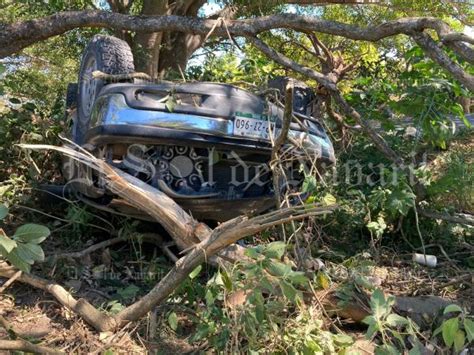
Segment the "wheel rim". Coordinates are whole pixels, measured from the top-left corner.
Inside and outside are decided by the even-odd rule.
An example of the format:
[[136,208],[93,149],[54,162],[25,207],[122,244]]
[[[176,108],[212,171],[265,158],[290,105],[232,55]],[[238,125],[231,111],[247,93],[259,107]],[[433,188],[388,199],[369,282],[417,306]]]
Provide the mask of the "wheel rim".
[[92,74],[97,68],[97,63],[94,57],[90,57],[85,64],[85,68],[82,80],[81,91],[81,104],[82,110],[85,116],[89,116],[92,110],[93,105],[96,97],[98,84],[98,80],[93,78]]

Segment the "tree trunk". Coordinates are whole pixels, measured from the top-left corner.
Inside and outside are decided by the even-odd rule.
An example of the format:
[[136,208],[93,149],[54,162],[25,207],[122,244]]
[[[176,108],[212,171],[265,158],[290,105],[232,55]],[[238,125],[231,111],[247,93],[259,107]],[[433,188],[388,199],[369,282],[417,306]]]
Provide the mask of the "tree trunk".
[[[179,73],[185,70],[188,61],[190,57],[202,44],[202,36],[187,33],[171,32],[137,32],[134,38],[132,46],[134,54],[137,71],[144,72],[156,79],[158,78],[162,79],[169,73],[174,72]],[[206,0],[185,0],[169,3],[169,0],[144,0],[143,6],[141,14],[146,16],[167,15],[178,15],[183,16],[196,17],[200,9],[206,2]]]
[[[153,33],[145,32],[139,32],[135,35],[132,47],[133,49],[136,69],[140,72],[144,72],[148,74],[153,78],[157,78],[158,74],[158,67],[160,52],[163,36],[163,32],[157,32]],[[168,0],[144,0],[142,11],[142,15],[169,15],[171,11],[168,5]]]

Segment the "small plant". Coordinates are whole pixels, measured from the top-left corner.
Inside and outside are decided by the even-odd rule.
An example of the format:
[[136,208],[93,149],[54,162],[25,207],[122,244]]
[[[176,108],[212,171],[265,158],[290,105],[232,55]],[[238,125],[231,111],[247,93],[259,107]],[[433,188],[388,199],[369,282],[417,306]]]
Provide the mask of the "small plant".
[[444,320],[441,324],[433,333],[433,338],[441,334],[445,346],[449,349],[453,349],[457,353],[461,352],[463,349],[474,341],[474,317],[470,316],[458,305],[453,304],[448,306],[444,309],[443,315],[451,314],[456,316]]
[[391,296],[386,297],[380,289],[376,289],[372,294],[370,301],[370,307],[373,314],[367,317],[362,321],[369,326],[366,335],[367,339],[372,339],[378,334],[380,334],[382,341],[382,345],[378,347],[377,353],[384,354],[398,354],[397,345],[395,339],[399,341],[399,348],[404,349],[405,347],[404,335],[414,335],[416,331],[414,323],[409,319],[401,316],[392,312],[392,307],[395,302],[395,297]]
[[[0,227],[0,256],[4,258],[20,270],[24,272],[30,272],[31,265],[38,261],[44,261],[45,257],[43,250],[39,245],[41,243],[51,234],[48,228],[44,226],[36,224],[26,224],[17,228],[11,239]],[[0,205],[0,220],[2,220],[8,215],[8,208],[3,205]]]

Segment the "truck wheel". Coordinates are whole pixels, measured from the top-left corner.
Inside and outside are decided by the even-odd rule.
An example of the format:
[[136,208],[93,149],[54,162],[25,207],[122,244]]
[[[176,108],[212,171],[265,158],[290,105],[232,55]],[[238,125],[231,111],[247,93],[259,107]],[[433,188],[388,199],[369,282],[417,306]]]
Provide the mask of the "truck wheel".
[[129,46],[126,42],[115,37],[110,36],[96,35],[88,45],[83,55],[79,73],[77,103],[78,101],[77,120],[73,127],[73,141],[78,144],[83,144],[85,134],[88,128],[91,112],[96,99],[100,91],[105,84],[104,80],[93,79],[91,74],[95,71],[100,71],[109,74],[126,74],[134,72],[133,56]]

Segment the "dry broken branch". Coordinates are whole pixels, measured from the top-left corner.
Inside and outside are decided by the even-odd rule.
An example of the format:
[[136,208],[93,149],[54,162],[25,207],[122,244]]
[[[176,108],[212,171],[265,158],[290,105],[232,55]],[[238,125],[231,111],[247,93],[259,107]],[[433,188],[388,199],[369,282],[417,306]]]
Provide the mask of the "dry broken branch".
[[[63,288],[58,285],[28,274],[20,276],[19,280],[49,292],[65,306],[82,316],[86,322],[101,331],[114,331],[127,322],[138,320],[167,298],[195,267],[217,255],[225,259],[233,256],[235,261],[235,242],[240,239],[271,227],[311,216],[330,214],[336,206],[330,206],[324,207],[313,205],[291,207],[274,211],[255,217],[241,216],[222,224],[214,230],[203,224],[198,223],[170,198],[160,191],[148,185],[126,173],[110,166],[105,162],[96,158],[84,151],[77,151],[68,147],[58,147],[46,145],[19,145],[24,148],[38,150],[55,150],[96,170],[102,175],[109,190],[124,198],[130,203],[153,216],[170,234],[181,247],[189,251],[187,255],[178,260],[172,270],[146,295],[138,301],[114,316],[110,316],[99,311],[85,300],[76,300]],[[15,269],[4,264],[0,266],[0,276],[9,277],[15,273]]]
[[47,347],[36,345],[28,341],[21,339],[16,340],[0,340],[0,350],[14,351],[18,351],[30,353],[43,354],[64,354],[64,353],[54,349]]
[[286,85],[285,96],[285,104],[284,113],[281,131],[273,142],[272,141],[273,145],[271,153],[270,167],[273,173],[272,177],[273,179],[273,186],[275,197],[276,207],[279,208],[281,203],[280,192],[280,186],[281,170],[278,164],[279,162],[279,153],[281,148],[287,139],[288,133],[292,119],[293,113],[293,85],[291,81]]
[[[30,274],[23,273],[18,279],[19,282],[25,283],[49,293],[53,296],[65,307],[73,311],[84,319],[88,323],[97,329],[103,331],[114,327],[116,324],[113,318],[99,311],[88,302],[83,299],[76,300],[68,291],[58,284]],[[8,278],[12,277],[18,270],[1,261],[0,261],[0,276]]]

